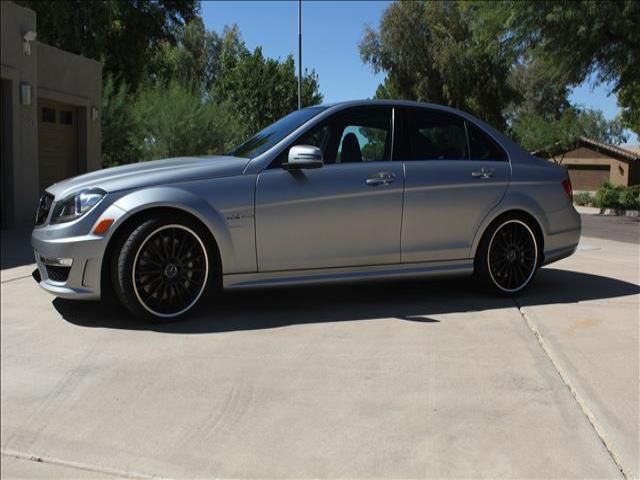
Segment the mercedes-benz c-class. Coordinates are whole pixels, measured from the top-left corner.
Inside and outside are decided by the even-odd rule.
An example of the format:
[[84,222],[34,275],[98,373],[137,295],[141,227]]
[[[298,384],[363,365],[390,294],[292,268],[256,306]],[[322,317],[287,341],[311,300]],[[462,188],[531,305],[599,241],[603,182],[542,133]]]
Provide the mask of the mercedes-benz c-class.
[[40,287],[61,298],[93,300],[112,290],[125,307],[138,316],[159,319],[175,318],[191,310],[209,290],[438,276],[473,275],[484,288],[502,294],[517,294],[530,285],[539,267],[574,253],[580,236],[580,218],[572,204],[571,184],[566,169],[531,155],[507,137],[471,115],[446,107],[416,102],[371,100],[310,107],[295,111],[261,131],[225,155],[178,158],[130,164],[84,174],[49,186],[41,197],[32,238]]

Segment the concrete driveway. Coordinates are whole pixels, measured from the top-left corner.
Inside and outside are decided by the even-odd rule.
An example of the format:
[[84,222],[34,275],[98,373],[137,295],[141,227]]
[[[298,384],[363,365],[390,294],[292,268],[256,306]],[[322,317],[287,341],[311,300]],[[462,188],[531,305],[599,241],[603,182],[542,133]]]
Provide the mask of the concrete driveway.
[[228,294],[204,307],[187,321],[163,326],[134,324],[119,308],[56,300],[38,289],[29,275],[31,266],[2,269],[1,372],[1,424],[2,470],[4,478],[213,477],[368,477],[469,477],[638,478],[639,323],[640,281],[638,243],[584,237],[578,254],[542,270],[530,291],[515,301],[478,294],[468,281],[420,282],[277,290]]

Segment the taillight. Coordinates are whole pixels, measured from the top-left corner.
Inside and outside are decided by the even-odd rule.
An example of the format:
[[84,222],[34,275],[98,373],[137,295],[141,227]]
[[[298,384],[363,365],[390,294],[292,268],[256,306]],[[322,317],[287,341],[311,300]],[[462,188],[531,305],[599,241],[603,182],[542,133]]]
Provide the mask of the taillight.
[[573,201],[573,193],[571,181],[569,177],[567,177],[564,181],[563,179],[562,185],[564,189],[570,200],[571,201]]

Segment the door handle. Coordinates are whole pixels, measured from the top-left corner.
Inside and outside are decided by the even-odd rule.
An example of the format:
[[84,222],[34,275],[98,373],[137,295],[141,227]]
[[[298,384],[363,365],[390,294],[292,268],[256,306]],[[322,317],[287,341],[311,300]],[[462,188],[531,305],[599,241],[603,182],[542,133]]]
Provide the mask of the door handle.
[[479,171],[476,171],[472,172],[472,177],[482,179],[488,179],[492,177],[493,177],[495,171],[492,169],[481,168]]
[[372,175],[366,180],[366,184],[370,186],[374,186],[387,185],[394,182],[396,177],[396,174],[392,172],[379,172]]

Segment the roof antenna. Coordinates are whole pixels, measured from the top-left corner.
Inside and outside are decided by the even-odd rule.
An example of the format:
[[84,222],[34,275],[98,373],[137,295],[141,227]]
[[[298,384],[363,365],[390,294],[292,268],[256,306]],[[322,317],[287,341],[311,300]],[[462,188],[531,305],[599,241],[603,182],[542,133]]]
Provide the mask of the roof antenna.
[[301,97],[302,91],[302,23],[301,18],[302,0],[298,0],[298,109],[302,109],[302,101]]

